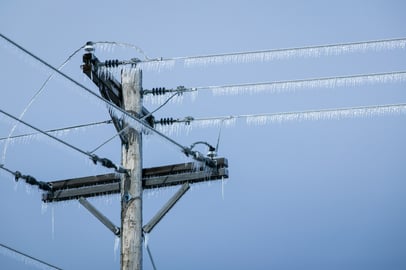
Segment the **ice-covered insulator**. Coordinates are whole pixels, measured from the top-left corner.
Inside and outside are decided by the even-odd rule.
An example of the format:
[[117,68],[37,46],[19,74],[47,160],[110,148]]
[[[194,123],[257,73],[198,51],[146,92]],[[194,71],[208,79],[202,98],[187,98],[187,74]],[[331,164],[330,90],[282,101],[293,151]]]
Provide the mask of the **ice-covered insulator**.
[[108,67],[118,67],[120,63],[118,59],[114,59],[116,60],[106,60],[105,62],[105,66]]
[[158,88],[152,88],[152,91],[151,91],[153,95],[163,95],[167,92],[166,91],[165,87],[160,87]]
[[171,125],[176,121],[172,118],[161,118],[159,122],[161,125]]

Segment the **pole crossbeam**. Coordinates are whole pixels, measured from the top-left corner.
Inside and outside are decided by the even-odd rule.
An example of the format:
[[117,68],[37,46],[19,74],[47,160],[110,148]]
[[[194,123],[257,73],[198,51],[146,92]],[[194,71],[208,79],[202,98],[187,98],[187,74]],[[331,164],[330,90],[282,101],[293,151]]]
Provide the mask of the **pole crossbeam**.
[[[215,168],[207,167],[196,168],[193,162],[168,165],[156,167],[146,168],[142,169],[142,183],[143,189],[150,189],[161,188],[178,185],[182,185],[186,183],[192,184],[201,182],[225,179],[229,178],[228,169],[228,160],[224,158],[216,158],[212,161],[217,164]],[[120,193],[120,175],[113,173],[62,180],[57,180],[49,182],[52,191],[43,192],[43,201],[47,203],[77,199],[81,197],[92,197],[102,195]]]

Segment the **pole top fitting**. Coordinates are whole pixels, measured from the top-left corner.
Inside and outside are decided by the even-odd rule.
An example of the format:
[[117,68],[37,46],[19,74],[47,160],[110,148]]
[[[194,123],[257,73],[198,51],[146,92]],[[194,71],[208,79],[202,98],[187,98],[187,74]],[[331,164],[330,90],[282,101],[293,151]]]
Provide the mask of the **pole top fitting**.
[[85,51],[89,53],[93,53],[95,51],[94,44],[92,41],[88,41],[87,43],[86,41],[86,44],[84,48]]

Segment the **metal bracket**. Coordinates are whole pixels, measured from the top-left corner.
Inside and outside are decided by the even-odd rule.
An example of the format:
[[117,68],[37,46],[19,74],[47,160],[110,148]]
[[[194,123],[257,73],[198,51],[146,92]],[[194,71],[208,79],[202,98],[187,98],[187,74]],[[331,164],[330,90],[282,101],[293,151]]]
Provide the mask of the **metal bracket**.
[[186,183],[182,185],[182,186],[174,195],[161,209],[143,228],[144,233],[150,233],[153,229],[159,222],[169,211],[175,204],[189,189],[190,188],[189,183]]
[[81,204],[92,214],[101,222],[111,231],[117,236],[120,236],[120,228],[116,226],[106,217],[99,211],[88,201],[83,197],[81,197],[78,199]]

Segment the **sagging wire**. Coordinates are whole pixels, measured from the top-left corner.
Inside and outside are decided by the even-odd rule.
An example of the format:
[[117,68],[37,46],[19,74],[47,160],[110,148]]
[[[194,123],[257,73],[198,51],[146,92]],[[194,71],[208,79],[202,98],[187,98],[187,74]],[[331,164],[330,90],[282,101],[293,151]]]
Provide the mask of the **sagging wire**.
[[[65,127],[61,128],[52,129],[44,131],[47,133],[55,133],[63,131],[71,130],[76,129],[80,129],[88,127],[101,125],[104,124],[111,124],[112,122],[112,120],[104,120],[106,121],[102,121],[85,124],[78,125]],[[9,139],[11,140],[21,138],[28,137],[40,134],[41,133],[25,133],[27,134],[22,134],[9,137],[4,137],[0,138],[0,141],[8,140]]]
[[124,47],[128,47],[134,49],[144,57],[145,61],[147,61],[151,60],[141,48],[133,44],[120,42],[106,41],[92,42],[90,41],[86,43],[86,46],[90,46],[100,44],[107,44],[119,46]]
[[0,109],[0,113],[1,113],[12,119],[13,119],[42,134],[78,152],[89,157],[95,164],[99,163],[103,166],[107,168],[111,168],[113,169],[118,173],[127,173],[127,170],[119,165],[114,164],[112,161],[106,158],[101,158],[94,154],[92,154],[81,149],[68,143],[67,142],[52,135],[47,133],[44,131],[24,121],[19,119],[16,117]]
[[38,186],[39,189],[46,191],[50,191],[52,190],[52,186],[49,183],[41,181],[37,181],[33,176],[27,175],[22,174],[20,171],[13,171],[8,168],[3,165],[5,164],[0,164],[0,168],[14,176],[16,182],[17,182],[21,179],[23,179],[27,184],[35,186]]
[[118,136],[122,135],[130,126],[127,126],[125,127],[114,135],[114,136],[111,137],[95,148],[91,151],[88,153],[93,153],[108,143],[114,139]]
[[[211,161],[206,158],[202,158],[202,154],[196,151],[192,151],[188,148],[182,145],[171,138],[153,128],[149,126],[139,119],[129,113],[115,104],[109,101],[93,92],[93,91],[51,65],[12,40],[0,33],[0,36],[8,42],[33,58],[44,65],[57,73],[80,88],[81,88],[91,95],[118,111],[127,117],[142,125],[145,129],[163,138],[177,147],[180,148],[181,152],[185,154],[187,157],[191,157],[197,161],[205,162],[208,166],[214,166],[215,164]],[[81,152],[84,150],[77,149]],[[86,155],[89,155],[86,151]],[[118,167],[119,170],[122,167]]]
[[144,120],[162,108],[172,99],[176,96],[179,96],[183,93],[179,92],[177,92],[175,93],[168,98],[164,103],[159,106],[154,110],[141,118],[141,120]]

